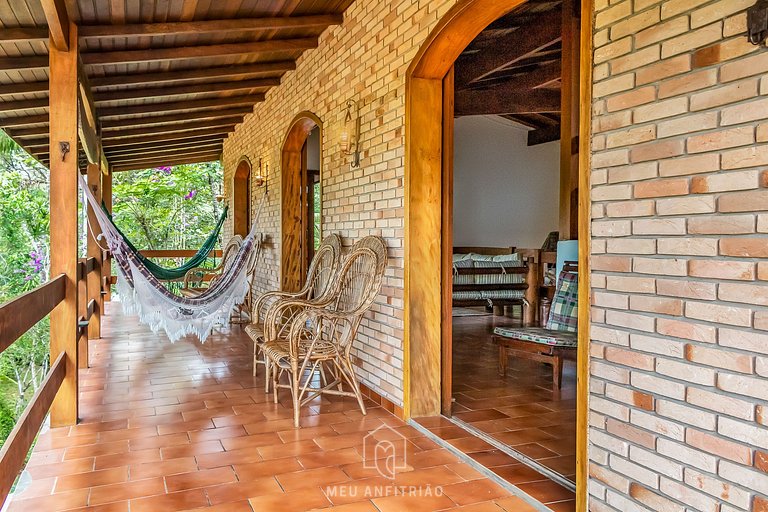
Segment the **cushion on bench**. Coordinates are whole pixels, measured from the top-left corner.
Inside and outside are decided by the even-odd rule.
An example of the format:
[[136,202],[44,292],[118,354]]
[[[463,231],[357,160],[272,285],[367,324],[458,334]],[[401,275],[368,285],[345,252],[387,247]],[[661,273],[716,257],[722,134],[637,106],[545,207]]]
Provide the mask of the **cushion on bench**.
[[495,327],[494,334],[507,338],[515,339],[537,343],[550,346],[565,347],[577,347],[577,334],[574,332],[569,332],[539,328],[521,328]]
[[573,333],[577,332],[578,318],[578,275],[574,272],[564,271],[560,273],[557,290],[552,302],[548,319],[546,325],[546,329],[564,331]]

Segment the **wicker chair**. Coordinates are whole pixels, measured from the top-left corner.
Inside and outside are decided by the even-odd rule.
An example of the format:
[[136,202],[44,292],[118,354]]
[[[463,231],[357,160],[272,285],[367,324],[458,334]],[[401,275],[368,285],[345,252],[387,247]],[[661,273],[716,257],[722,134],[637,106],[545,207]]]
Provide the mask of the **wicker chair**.
[[[310,265],[305,285],[299,292],[292,292],[273,291],[262,294],[256,301],[251,310],[252,323],[245,327],[245,331],[253,341],[253,373],[255,377],[258,364],[266,364],[261,349],[264,343],[264,322],[273,306],[283,300],[315,300],[323,302],[327,293],[331,290],[331,284],[337,271],[341,257],[341,238],[336,234],[331,234],[322,241]],[[289,328],[292,316],[299,311],[295,308],[282,308],[279,317],[272,316],[272,322],[276,322],[278,331]],[[270,383],[269,366],[265,365],[267,372],[264,392],[268,392]]]
[[[281,329],[270,323],[266,323],[264,351],[271,369],[274,398],[276,403],[278,388],[288,387],[291,391],[294,413],[294,425],[299,428],[300,407],[320,395],[325,394],[356,397],[362,413],[366,413],[362,395],[350,355],[363,315],[367,312],[380,290],[387,261],[386,247],[382,238],[370,236],[359,241],[345,258],[330,292],[324,301],[284,301],[274,309],[289,308],[300,308],[301,312],[294,316],[289,329]],[[279,384],[281,374],[287,374],[289,384]],[[319,382],[314,376],[320,373]]]
[[235,235],[227,244],[222,252],[222,257],[219,265],[214,268],[196,267],[191,269],[185,274],[180,292],[184,297],[193,297],[202,293],[208,287],[203,285],[206,281],[206,277],[210,276],[208,282],[208,286],[219,278],[231,262],[242,244],[243,240],[241,236]]

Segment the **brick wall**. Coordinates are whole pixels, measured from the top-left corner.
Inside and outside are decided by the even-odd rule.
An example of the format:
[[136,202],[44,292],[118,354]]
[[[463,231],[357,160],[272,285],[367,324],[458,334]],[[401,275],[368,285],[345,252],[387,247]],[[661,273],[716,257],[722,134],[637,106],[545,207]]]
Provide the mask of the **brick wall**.
[[[343,25],[331,28],[322,35],[317,49],[306,52],[298,61],[296,71],[286,74],[281,85],[268,93],[266,101],[256,107],[224,144],[225,193],[231,194],[232,175],[241,156],[246,154],[255,165],[259,158],[269,165],[268,182],[269,196],[259,220],[260,227],[270,240],[255,280],[257,291],[279,288],[280,234],[280,151],[291,121],[301,111],[311,111],[323,121],[322,159],[323,233],[341,233],[346,246],[368,233],[383,236],[389,248],[390,259],[382,292],[361,326],[358,348],[355,353],[363,383],[400,406],[403,400],[403,209],[405,78],[407,68],[419,47],[444,13],[454,4],[454,0],[395,0],[371,2],[359,0],[346,11]],[[349,98],[359,102],[361,117],[361,167],[352,169],[338,148],[345,104]],[[253,209],[259,205],[263,189],[253,189]],[[225,236],[232,233],[230,224],[225,230]]]
[[591,355],[590,440],[591,510],[735,511],[740,510],[768,511],[768,379],[768,170],[768,76],[768,52],[746,43],[746,10],[755,0],[596,0],[593,126],[592,213],[593,321]]

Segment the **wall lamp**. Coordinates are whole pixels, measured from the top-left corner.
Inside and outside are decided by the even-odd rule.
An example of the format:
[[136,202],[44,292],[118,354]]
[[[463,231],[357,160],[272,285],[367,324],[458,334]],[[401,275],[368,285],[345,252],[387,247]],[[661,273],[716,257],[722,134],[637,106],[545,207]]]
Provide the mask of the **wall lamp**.
[[256,187],[266,186],[267,181],[266,176],[268,172],[268,164],[262,164],[262,158],[260,157],[258,161],[258,166],[256,174],[253,180]]
[[344,118],[340,138],[341,149],[344,154],[353,156],[351,167],[355,168],[360,166],[359,142],[360,130],[360,120],[358,104],[353,100],[346,101]]

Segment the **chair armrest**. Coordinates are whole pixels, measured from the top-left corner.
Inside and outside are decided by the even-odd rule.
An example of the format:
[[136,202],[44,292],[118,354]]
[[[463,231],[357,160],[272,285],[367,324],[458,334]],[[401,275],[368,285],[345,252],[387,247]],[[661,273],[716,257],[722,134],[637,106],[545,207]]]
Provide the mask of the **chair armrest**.
[[184,276],[182,288],[189,288],[191,282],[202,282],[205,276],[209,274],[216,274],[218,267],[215,269],[203,267],[194,267],[186,272]]

